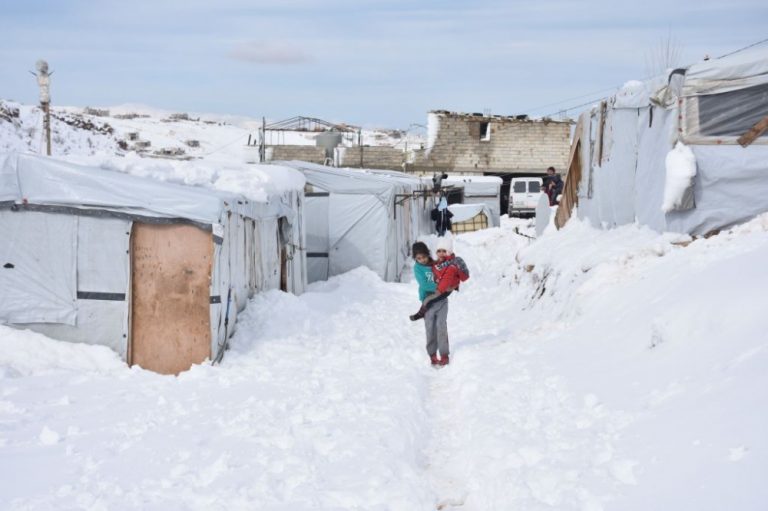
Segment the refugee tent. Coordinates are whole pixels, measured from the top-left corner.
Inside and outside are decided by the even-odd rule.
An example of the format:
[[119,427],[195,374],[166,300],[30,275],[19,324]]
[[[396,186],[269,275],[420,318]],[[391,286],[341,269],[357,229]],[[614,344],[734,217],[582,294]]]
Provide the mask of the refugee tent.
[[416,176],[402,172],[393,170],[367,169],[349,169],[352,171],[360,171],[380,175],[385,175],[397,180],[411,190],[411,201],[407,202],[404,198],[400,198],[397,202],[399,206],[404,207],[406,203],[409,204],[408,208],[411,212],[412,226],[411,230],[414,238],[433,233],[434,229],[434,225],[431,219],[431,211],[435,206],[435,198],[432,192],[432,186],[431,182],[427,183],[422,179]]
[[627,82],[618,93],[581,115],[574,135],[571,160],[562,202],[557,214],[557,226],[562,227],[577,204],[578,217],[588,219],[593,225],[609,227],[636,222],[660,231],[670,231],[701,235],[744,221],[768,209],[768,55],[768,49],[758,48],[718,59],[704,61],[647,82]]
[[[280,288],[297,293],[303,292],[306,280],[301,207],[303,180],[299,174],[294,178],[301,186],[258,202],[234,193],[163,182],[32,155],[11,153],[0,156],[0,322],[28,328],[62,340],[107,345],[120,354],[127,362],[158,372],[175,374],[207,359],[221,359],[239,313],[245,308],[248,298],[257,291]],[[295,173],[292,169],[274,168],[274,172]]]
[[[413,192],[423,186],[418,180],[363,170],[335,168],[300,161],[278,162],[303,172],[307,182],[305,205],[308,281],[315,282],[346,272],[360,266],[366,266],[378,274],[384,281],[400,281],[408,258],[411,244],[422,232],[417,232],[413,212]],[[418,224],[427,225],[426,220]],[[421,214],[428,215],[426,210]]]
[[449,175],[448,178],[443,179],[442,186],[451,186],[463,189],[463,204],[482,204],[486,206],[487,213],[490,226],[497,227],[500,225],[500,192],[503,180],[500,177],[494,176]]

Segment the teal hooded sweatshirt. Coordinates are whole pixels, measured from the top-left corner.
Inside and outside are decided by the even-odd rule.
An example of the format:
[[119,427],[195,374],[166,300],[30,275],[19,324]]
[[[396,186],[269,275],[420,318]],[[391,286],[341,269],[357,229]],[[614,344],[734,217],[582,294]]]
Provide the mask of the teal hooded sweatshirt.
[[419,286],[419,293],[420,301],[422,301],[429,295],[435,292],[437,288],[432,270],[432,266],[428,265],[423,265],[419,263],[415,263],[413,269],[415,278]]

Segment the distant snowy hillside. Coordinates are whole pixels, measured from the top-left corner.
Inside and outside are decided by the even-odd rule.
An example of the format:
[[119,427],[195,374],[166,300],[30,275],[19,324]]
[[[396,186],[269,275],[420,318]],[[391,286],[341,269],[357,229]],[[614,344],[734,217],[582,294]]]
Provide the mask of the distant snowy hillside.
[[[180,158],[208,158],[235,163],[243,163],[243,148],[250,136],[255,140],[261,120],[240,116],[173,112],[140,105],[129,104],[106,108],[54,107],[52,111],[52,152],[54,156],[71,156],[141,154],[147,156],[168,156]],[[0,100],[0,152],[12,150],[44,153],[45,141],[42,128],[43,116],[39,107]],[[366,145],[395,145],[404,143],[403,133],[392,130],[365,129],[362,142]],[[284,132],[273,143],[297,145],[314,145],[316,133]],[[418,144],[420,139],[417,134],[408,134],[410,144]],[[357,136],[347,139],[346,144],[357,144]]]

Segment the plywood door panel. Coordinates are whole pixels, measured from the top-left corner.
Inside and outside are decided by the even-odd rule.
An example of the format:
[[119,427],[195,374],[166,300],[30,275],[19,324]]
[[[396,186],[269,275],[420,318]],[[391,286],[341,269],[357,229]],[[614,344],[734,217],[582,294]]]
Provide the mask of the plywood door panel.
[[134,223],[131,244],[132,263],[131,326],[131,364],[163,374],[177,374],[210,357],[211,342],[209,293],[213,254],[212,234],[194,226],[181,224],[162,225]]

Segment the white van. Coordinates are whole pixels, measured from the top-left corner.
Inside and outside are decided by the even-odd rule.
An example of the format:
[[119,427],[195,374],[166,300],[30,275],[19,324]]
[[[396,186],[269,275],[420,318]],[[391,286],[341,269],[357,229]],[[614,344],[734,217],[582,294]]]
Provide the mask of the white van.
[[528,215],[534,215],[542,190],[542,179],[535,177],[522,177],[520,178],[513,178],[510,182],[509,204],[508,213],[510,217]]

